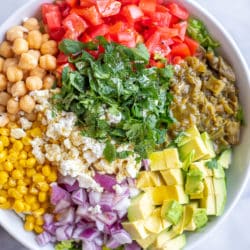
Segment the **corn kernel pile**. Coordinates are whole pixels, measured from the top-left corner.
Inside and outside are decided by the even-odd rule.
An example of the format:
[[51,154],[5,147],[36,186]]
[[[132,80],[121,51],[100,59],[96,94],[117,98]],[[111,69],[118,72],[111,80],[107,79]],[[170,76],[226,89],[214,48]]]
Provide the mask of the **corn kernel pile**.
[[32,153],[32,148],[30,144],[31,140],[42,135],[44,127],[38,127],[39,123],[34,122],[30,130],[26,130],[26,135],[20,139],[16,139],[11,136],[11,130],[19,127],[14,123],[9,123],[7,127],[3,128],[0,128],[0,208],[7,209],[12,209],[16,212],[26,214],[24,227],[28,232],[33,230],[37,233],[41,233],[43,230],[43,220],[42,216],[50,207],[49,201],[50,183],[57,181],[57,175],[56,168],[51,166],[46,162],[42,165],[38,164]]

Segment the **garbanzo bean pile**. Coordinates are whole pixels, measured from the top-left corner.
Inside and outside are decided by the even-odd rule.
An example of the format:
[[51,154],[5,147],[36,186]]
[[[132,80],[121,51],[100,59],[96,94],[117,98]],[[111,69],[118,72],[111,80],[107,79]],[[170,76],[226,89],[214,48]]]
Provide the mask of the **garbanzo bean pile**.
[[49,39],[49,35],[41,32],[39,23],[36,18],[30,18],[24,21],[22,25],[13,27],[8,30],[6,34],[6,40],[0,44],[0,133],[0,208],[11,209],[18,213],[22,213],[26,214],[24,228],[29,231],[33,230],[37,233],[42,233],[43,215],[49,208],[49,201],[50,183],[57,181],[57,169],[47,162],[41,165],[37,161],[32,152],[31,140],[38,137],[41,137],[45,130],[39,121],[39,115],[35,110],[36,102],[29,92],[44,89],[50,89],[54,84],[56,79],[53,72],[56,68],[57,42]]

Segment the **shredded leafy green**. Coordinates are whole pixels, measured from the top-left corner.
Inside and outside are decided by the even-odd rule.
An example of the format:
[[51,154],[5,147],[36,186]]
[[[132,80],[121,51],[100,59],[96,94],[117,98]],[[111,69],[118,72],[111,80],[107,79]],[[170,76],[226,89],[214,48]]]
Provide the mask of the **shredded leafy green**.
[[190,18],[188,22],[188,25],[187,32],[190,37],[199,42],[201,46],[202,46],[206,49],[212,49],[212,50],[220,46],[220,44],[212,38],[208,31],[207,31],[206,27],[203,23],[203,22],[199,20],[194,18]]
[[210,169],[214,169],[218,168],[218,163],[216,158],[214,158],[212,159],[206,163],[206,166]]
[[80,250],[82,249],[80,245],[81,244],[77,244],[79,243],[72,241],[74,240],[65,240],[67,241],[62,241],[56,244],[55,249],[56,250]]
[[[143,44],[138,44],[136,48],[129,48],[112,42],[110,43],[100,36],[95,43],[86,45],[79,42],[67,40],[62,41],[59,47],[62,52],[67,54],[71,53],[79,55],[68,59],[75,65],[76,71],[71,71],[67,66],[62,73],[62,85],[61,92],[53,97],[58,109],[73,112],[78,116],[78,123],[83,129],[82,134],[94,138],[101,140],[108,141],[112,139],[119,143],[133,143],[135,150],[142,158],[147,156],[148,152],[152,151],[159,145],[165,142],[167,125],[173,122],[169,109],[172,97],[169,91],[170,80],[173,75],[173,71],[172,66],[168,65],[164,68],[148,67],[149,59],[149,54],[146,48]],[[123,156],[129,153],[114,153],[114,149],[111,150],[111,146],[107,141],[105,155],[107,160],[111,161],[116,157]],[[100,46],[104,47],[104,52],[99,54],[97,59],[84,49],[88,46],[88,50],[99,47]],[[109,116],[116,117],[120,117],[117,122],[112,122]]]

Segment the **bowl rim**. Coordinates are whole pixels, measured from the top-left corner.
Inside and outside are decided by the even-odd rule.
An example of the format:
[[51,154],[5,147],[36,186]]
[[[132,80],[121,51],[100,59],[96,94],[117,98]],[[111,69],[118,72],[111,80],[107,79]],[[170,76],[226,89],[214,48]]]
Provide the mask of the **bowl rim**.
[[[187,3],[195,8],[211,22],[222,34],[226,39],[230,45],[234,50],[238,56],[240,60],[243,67],[242,69],[245,73],[247,77],[247,82],[250,86],[250,76],[249,67],[246,61],[232,36],[229,33],[217,19],[216,17],[207,10],[199,3],[194,0],[185,0],[183,4]],[[236,196],[222,216],[218,218],[216,224],[209,230],[204,234],[201,235],[198,240],[197,240],[190,246],[186,245],[186,249],[193,249],[201,244],[201,242],[205,240],[215,231],[220,227],[225,220],[231,213],[234,207],[235,207],[242,195],[250,178],[250,162],[248,162],[247,171],[246,169],[246,174],[242,183],[241,184]],[[52,2],[52,0],[42,0],[44,1],[36,0],[29,0],[19,8],[12,13],[0,26],[3,30],[8,28],[8,24],[12,19],[16,19],[16,16],[20,16],[20,21],[25,17],[21,17],[22,12],[27,9],[32,4],[43,2]],[[0,224],[8,233],[22,244],[29,249],[34,249],[28,242],[17,234],[15,234],[15,230],[2,220]],[[43,250],[43,247],[39,248]]]

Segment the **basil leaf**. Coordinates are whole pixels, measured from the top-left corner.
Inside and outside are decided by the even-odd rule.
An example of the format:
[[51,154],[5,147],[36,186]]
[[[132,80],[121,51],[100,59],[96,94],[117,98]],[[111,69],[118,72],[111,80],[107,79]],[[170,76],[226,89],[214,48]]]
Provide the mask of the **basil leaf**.
[[116,150],[114,145],[109,141],[107,141],[106,144],[105,148],[103,152],[105,159],[109,162],[111,162],[115,160],[116,158]]

